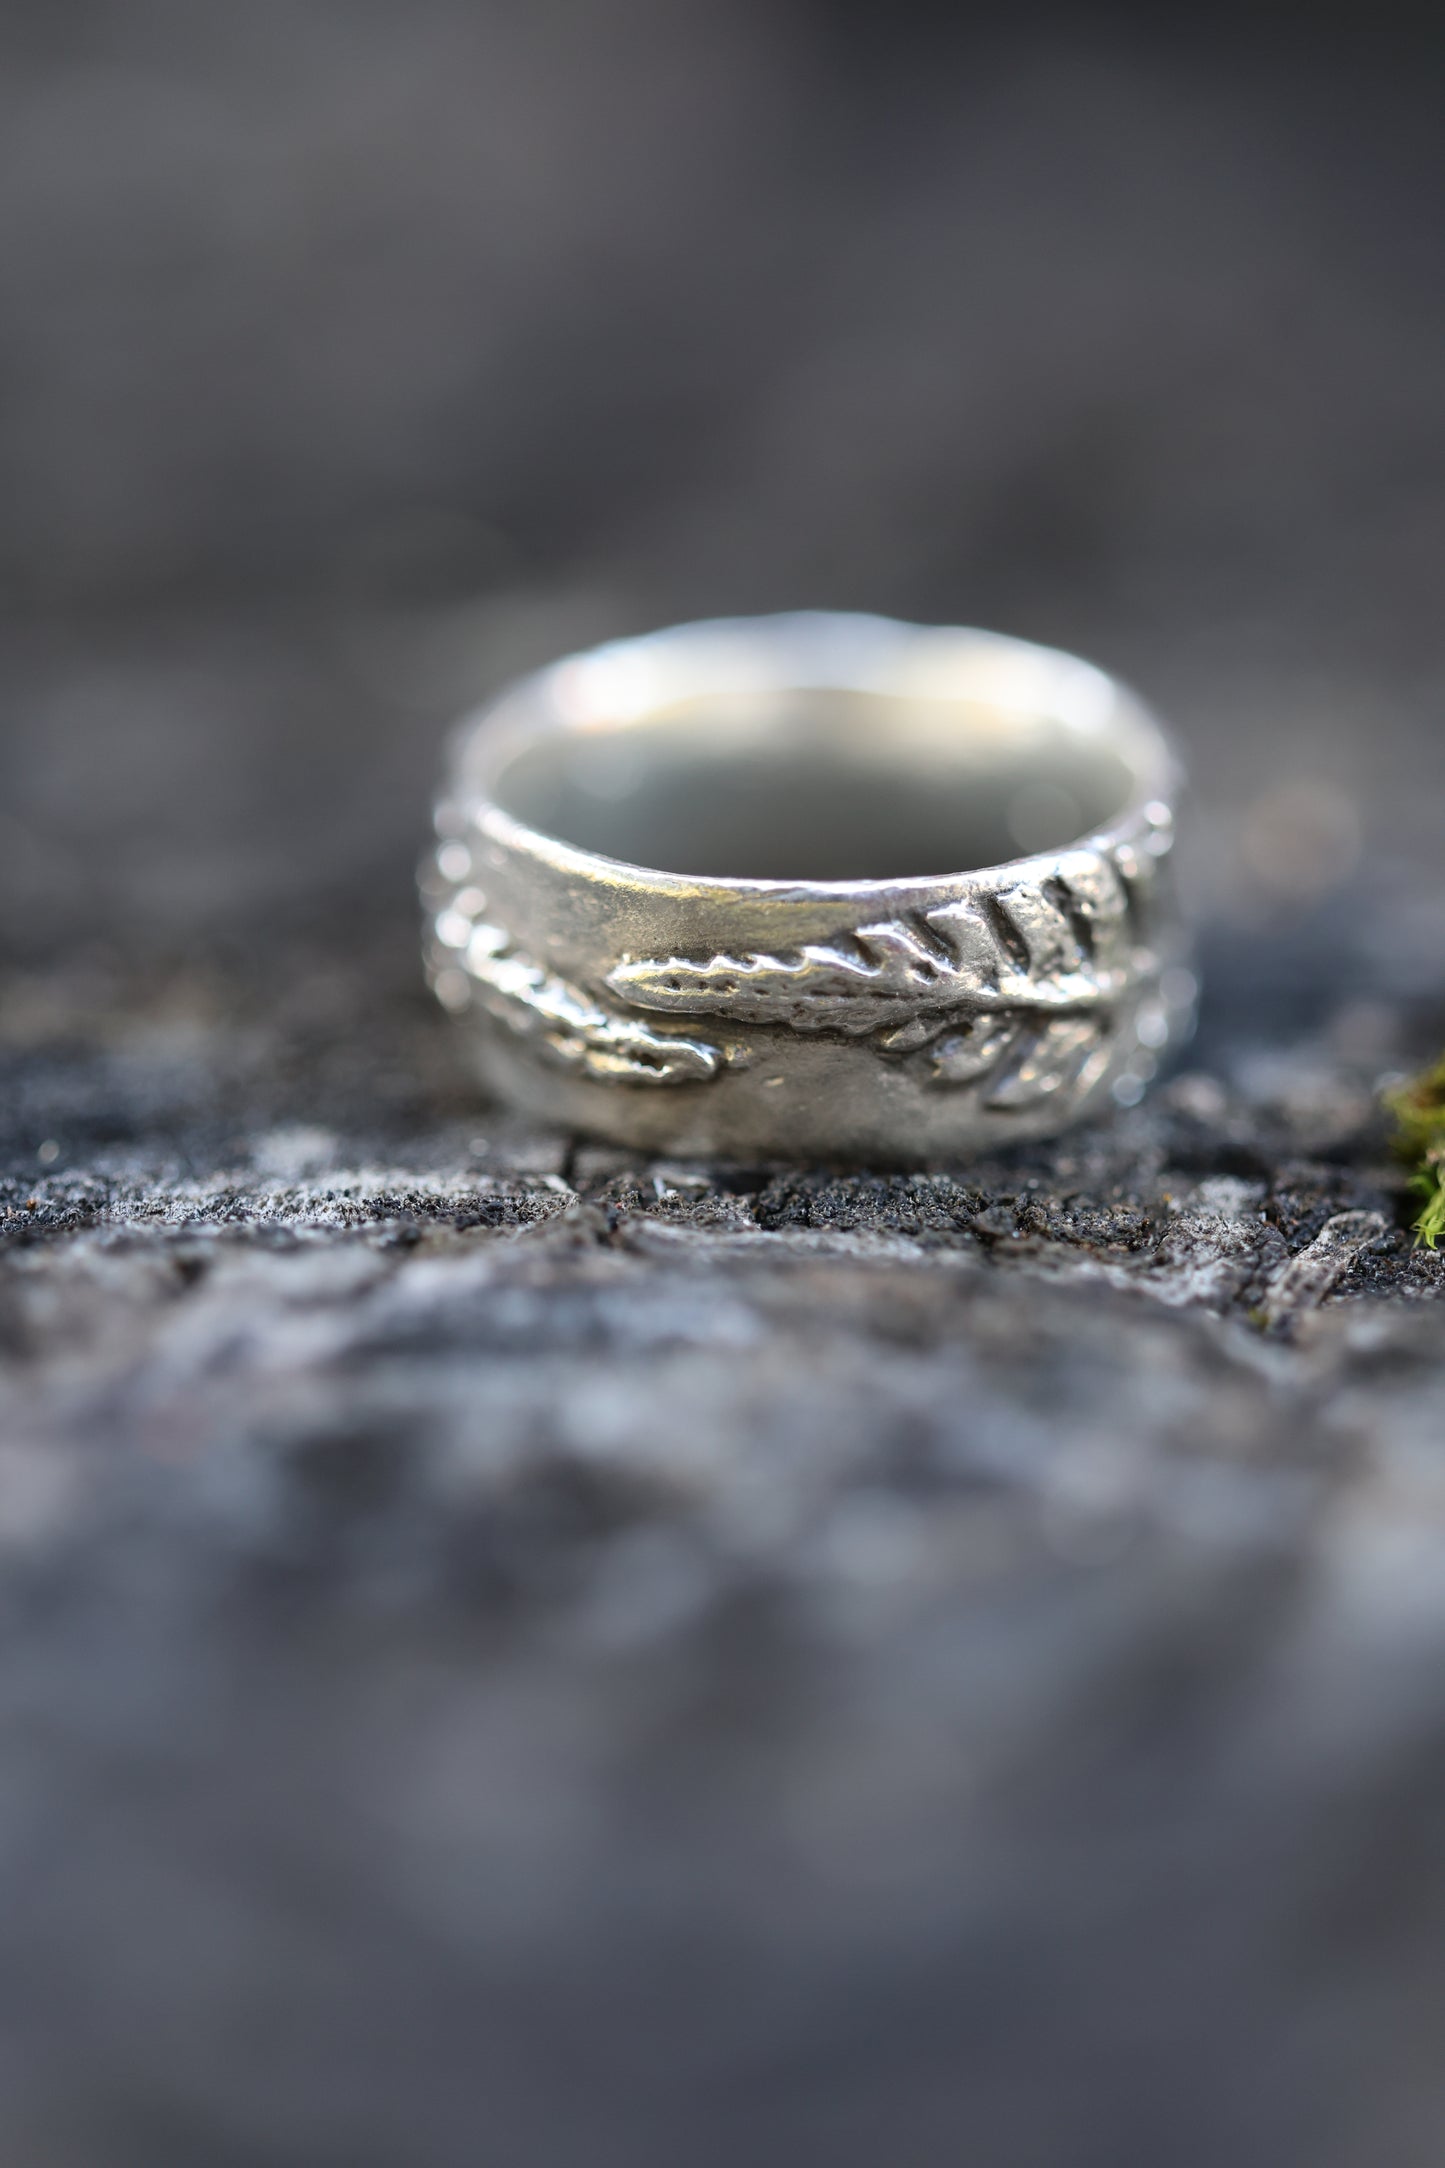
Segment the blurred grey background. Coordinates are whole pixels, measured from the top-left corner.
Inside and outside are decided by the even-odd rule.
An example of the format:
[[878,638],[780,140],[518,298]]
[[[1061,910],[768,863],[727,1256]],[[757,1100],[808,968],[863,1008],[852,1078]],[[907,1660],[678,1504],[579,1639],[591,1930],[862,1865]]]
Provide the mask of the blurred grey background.
[[[1437,2168],[1445,2149],[1445,1503],[1440,1261],[1411,1252],[1376,1086],[1445,1038],[1445,290],[1441,24],[1409,8],[827,5],[824,0],[11,0],[0,21],[0,2158],[21,2168],[462,2168],[979,2161],[998,2168]],[[675,1168],[585,1146],[484,1105],[419,978],[413,869],[449,719],[511,672],[598,637],[695,615],[815,604],[983,624],[1078,649],[1134,680],[1179,728],[1196,781],[1186,872],[1208,983],[1202,1034],[1183,1074],[1105,1130],[1008,1162],[886,1179],[827,1170]]]

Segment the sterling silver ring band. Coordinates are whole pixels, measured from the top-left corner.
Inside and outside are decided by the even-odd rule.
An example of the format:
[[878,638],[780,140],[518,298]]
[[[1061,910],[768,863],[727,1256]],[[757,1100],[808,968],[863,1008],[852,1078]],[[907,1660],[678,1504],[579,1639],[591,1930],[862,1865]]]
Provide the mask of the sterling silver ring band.
[[457,731],[436,816],[437,846],[424,871],[429,976],[439,998],[471,1026],[481,1075],[496,1094],[531,1113],[635,1147],[743,1159],[795,1156],[922,1164],[1053,1132],[1086,1114],[1139,1098],[1170,1041],[1188,1027],[1194,995],[1167,873],[1180,771],[1159,726],[1133,696],[1100,670],[1066,655],[984,632],[917,628],[873,617],[814,613],[683,626],[569,658],[512,687]]

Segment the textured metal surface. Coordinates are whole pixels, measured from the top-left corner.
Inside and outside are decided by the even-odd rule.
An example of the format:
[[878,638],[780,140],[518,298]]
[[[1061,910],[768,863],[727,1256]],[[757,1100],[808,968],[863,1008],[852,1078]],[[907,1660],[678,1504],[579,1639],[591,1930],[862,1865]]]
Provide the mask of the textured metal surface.
[[[989,635],[918,630],[871,618],[817,614],[681,628],[570,659],[505,693],[459,735],[437,817],[439,846],[424,875],[431,982],[448,1009],[477,1019],[482,1073],[513,1102],[619,1141],[693,1153],[850,1155],[903,1164],[1053,1133],[1109,1101],[1131,1104],[1193,1018],[1194,990],[1165,862],[1173,849],[1177,764],[1148,714],[1101,673],[1071,658]],[[1005,864],[928,878],[807,880],[779,877],[738,880],[627,864],[520,821],[505,802],[509,765],[553,746],[591,756],[603,733],[634,753],[634,794],[672,747],[685,760],[715,710],[763,779],[792,733],[807,733],[792,816],[800,862],[826,854],[833,793],[848,776],[911,762],[919,807],[947,788],[961,759],[973,797],[1010,761],[1027,792],[1057,792],[1055,736],[1120,769],[1121,802],[1076,842],[1023,857],[1004,826]],[[711,840],[717,863],[741,862],[750,838],[742,822]],[[902,717],[852,716],[846,701],[893,702]],[[712,771],[701,757],[682,787],[706,801]],[[832,702],[805,722],[793,722],[789,701]],[[892,849],[907,864],[907,826]]]

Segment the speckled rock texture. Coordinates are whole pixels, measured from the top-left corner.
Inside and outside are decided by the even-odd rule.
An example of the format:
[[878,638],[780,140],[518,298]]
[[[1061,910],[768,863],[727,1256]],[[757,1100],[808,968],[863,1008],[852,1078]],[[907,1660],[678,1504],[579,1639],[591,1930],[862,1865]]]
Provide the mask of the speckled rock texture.
[[[20,8],[1,88],[8,326],[0,823],[0,2160],[17,2168],[879,2168],[1438,2168],[1445,2151],[1445,1258],[1413,1250],[1378,1087],[1445,1041],[1442,287],[1432,226],[1445,160],[1425,49],[1224,14],[1027,13],[984,38],[923,10],[626,6],[176,9],[145,0],[125,13]],[[1084,649],[1139,682],[1176,722],[1197,780],[1184,866],[1207,991],[1198,1041],[1140,1108],[1028,1155],[923,1171],[668,1164],[536,1128],[482,1100],[420,979],[411,875],[446,720],[511,670],[614,629],[802,601],[976,620]]]

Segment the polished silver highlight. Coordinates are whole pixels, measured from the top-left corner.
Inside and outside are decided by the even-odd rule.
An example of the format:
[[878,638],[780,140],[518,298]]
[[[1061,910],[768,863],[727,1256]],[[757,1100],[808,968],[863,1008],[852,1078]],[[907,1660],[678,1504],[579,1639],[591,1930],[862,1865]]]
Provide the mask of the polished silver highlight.
[[843,1155],[914,1164],[1051,1132],[1112,1100],[1132,1105],[1192,1016],[1193,998],[1167,871],[1179,770],[1151,715],[1112,679],[1077,659],[987,633],[909,627],[876,618],[813,614],[682,627],[571,658],[512,688],[457,733],[425,877],[430,981],[446,1007],[475,1021],[478,1061],[489,1085],[527,1110],[640,1147],[744,1157]]

